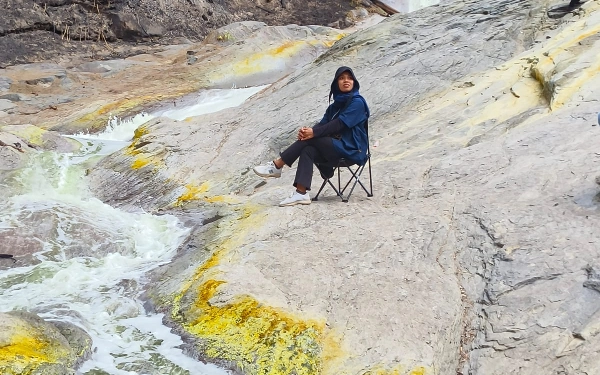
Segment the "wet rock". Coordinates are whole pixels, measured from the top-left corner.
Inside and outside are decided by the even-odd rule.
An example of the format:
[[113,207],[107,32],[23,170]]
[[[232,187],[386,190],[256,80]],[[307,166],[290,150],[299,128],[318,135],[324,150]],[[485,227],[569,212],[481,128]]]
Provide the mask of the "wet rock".
[[[35,314],[19,311],[0,313],[0,369],[3,374],[60,375],[73,374],[82,359],[89,355],[89,349],[91,345],[91,338],[83,331],[69,324],[60,323],[56,325],[45,321]],[[63,332],[70,338],[66,338]]]
[[81,145],[79,142],[67,137],[64,137],[57,132],[45,130],[33,125],[7,125],[3,126],[0,126],[0,130],[7,133],[10,133],[24,140],[24,143],[32,147],[46,150],[50,150],[60,152],[73,152],[79,149]]
[[[4,146],[0,146],[0,177],[4,180],[10,176],[10,172],[15,171],[25,166],[28,160],[27,149],[23,148],[24,144],[23,140],[12,134],[0,131],[0,145],[6,145]],[[0,259],[0,268],[2,265],[7,266],[11,263]],[[8,248],[5,248],[6,252],[12,254],[12,249]],[[20,147],[16,147],[17,143]]]
[[[174,77],[193,77],[207,87],[256,82],[272,84],[239,107],[178,122],[160,118],[139,128],[130,147],[103,159],[86,177],[97,197],[116,206],[179,215],[188,208],[211,213],[206,221],[183,220],[195,228],[174,261],[152,273],[147,295],[177,330],[189,329],[188,351],[214,362],[225,361],[234,367],[267,372],[274,352],[283,353],[276,363],[283,372],[314,375],[313,366],[323,365],[324,373],[464,373],[493,375],[537,373],[540,368],[571,369],[592,374],[597,367],[599,297],[594,281],[583,269],[599,259],[598,214],[573,202],[573,197],[589,186],[597,144],[596,128],[589,127],[589,114],[597,111],[594,94],[600,85],[591,57],[599,12],[593,1],[581,19],[547,26],[544,3],[503,1],[493,3],[458,2],[395,17],[367,30],[329,41],[333,47],[321,55],[313,49],[294,49],[314,42],[312,27],[263,28],[253,24],[223,29],[203,47],[193,46],[199,61],[188,67],[185,49],[162,67],[158,56],[140,56],[157,64],[128,72],[126,79],[102,93],[107,81],[97,81],[92,119],[115,108],[114,103],[130,106],[149,93],[165,95]],[[328,188],[319,202],[288,210],[275,206],[291,187],[294,169],[280,179],[263,181],[252,175],[251,166],[273,157],[293,140],[297,128],[318,121],[325,109],[333,71],[341,64],[353,66],[372,111],[370,134],[377,147],[372,150],[375,197],[355,192],[349,204],[342,204]],[[529,76],[533,64],[554,44],[567,56],[553,74],[561,74],[563,110],[552,112],[545,92]],[[46,211],[14,219],[22,233],[8,232],[8,239],[23,235],[34,244],[38,230],[53,240],[55,234],[42,224],[59,219]],[[83,220],[68,254],[83,254],[104,238]],[[131,80],[139,75],[155,84],[135,92]],[[284,358],[300,358],[298,348],[306,348],[311,361],[295,362]],[[305,51],[300,59],[280,58],[289,51]],[[32,245],[13,242],[2,254]],[[101,250],[116,251],[112,240],[102,244]],[[534,42],[548,35],[548,46]],[[281,351],[272,350],[278,341],[284,343]],[[265,12],[276,11],[278,4],[271,4]],[[61,252],[44,255],[61,259]],[[334,360],[317,353],[334,353]],[[70,216],[88,214],[65,210]],[[293,326],[301,335],[285,330]]]
[[93,342],[91,336],[83,329],[71,323],[59,321],[53,321],[52,323],[66,339],[74,353],[78,356],[74,368],[78,367],[91,356]]

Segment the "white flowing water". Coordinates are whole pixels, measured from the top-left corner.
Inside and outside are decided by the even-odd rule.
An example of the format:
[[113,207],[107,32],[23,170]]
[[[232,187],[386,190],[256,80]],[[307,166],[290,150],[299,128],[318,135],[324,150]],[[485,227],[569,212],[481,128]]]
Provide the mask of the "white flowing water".
[[[167,215],[155,216],[142,212],[125,212],[105,204],[92,196],[86,187],[85,170],[81,162],[93,157],[101,157],[127,145],[138,126],[158,115],[181,119],[238,105],[263,87],[239,90],[211,90],[201,95],[202,102],[155,114],[141,114],[127,121],[112,119],[106,131],[100,134],[75,136],[84,146],[79,154],[40,153],[12,179],[0,182],[0,187],[5,194],[0,202],[0,238],[25,232],[30,235],[22,240],[39,244],[42,248],[33,257],[40,262],[32,266],[19,266],[18,262],[11,268],[0,271],[1,311],[25,310],[37,313],[45,319],[70,322],[84,329],[93,339],[93,355],[78,369],[78,374],[96,375],[147,374],[155,375],[172,374],[207,375],[228,374],[225,370],[199,362],[185,355],[180,348],[183,341],[162,324],[162,315],[146,313],[138,296],[142,293],[145,274],[158,266],[169,262],[188,232],[175,217]],[[42,223],[52,223],[50,230],[42,230]],[[30,230],[30,225],[38,225],[37,230]]]

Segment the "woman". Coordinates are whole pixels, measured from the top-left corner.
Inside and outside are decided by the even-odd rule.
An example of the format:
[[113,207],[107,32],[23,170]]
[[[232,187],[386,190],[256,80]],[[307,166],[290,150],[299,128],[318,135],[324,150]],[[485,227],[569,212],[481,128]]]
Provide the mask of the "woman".
[[327,109],[321,121],[312,128],[304,127],[298,131],[297,141],[281,153],[279,157],[266,165],[254,167],[254,172],[261,177],[280,177],[284,165],[291,167],[295,161],[299,158],[294,184],[296,191],[288,198],[281,202],[279,206],[289,206],[299,204],[311,204],[311,199],[307,192],[311,187],[313,164],[317,163],[322,176],[326,178],[333,176],[333,168],[341,158],[345,159],[360,165],[366,163],[368,143],[365,125],[370,113],[369,109],[365,100],[359,93],[359,83],[350,67],[343,66],[337,69],[334,79],[331,84],[329,99],[333,96],[334,101]]

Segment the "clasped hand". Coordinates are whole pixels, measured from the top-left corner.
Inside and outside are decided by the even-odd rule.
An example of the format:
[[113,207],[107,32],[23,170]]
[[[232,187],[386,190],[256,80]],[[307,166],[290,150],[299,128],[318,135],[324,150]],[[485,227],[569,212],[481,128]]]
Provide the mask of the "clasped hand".
[[301,141],[310,139],[314,137],[313,130],[312,128],[308,127],[302,127],[298,132],[297,139]]

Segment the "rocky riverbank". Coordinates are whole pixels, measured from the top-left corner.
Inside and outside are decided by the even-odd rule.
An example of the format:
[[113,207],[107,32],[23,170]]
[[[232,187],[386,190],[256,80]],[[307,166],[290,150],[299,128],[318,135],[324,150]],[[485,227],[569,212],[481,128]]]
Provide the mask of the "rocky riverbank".
[[239,0],[226,2],[207,0],[188,1],[122,0],[45,1],[31,0],[1,0],[0,5],[4,11],[0,24],[0,67],[49,60],[54,62],[67,61],[74,58],[90,61],[123,58],[143,53],[156,52],[169,45],[199,42],[212,31],[232,23],[243,21],[256,21],[275,26],[291,24],[304,25],[328,25],[340,28],[350,27],[362,17],[364,12],[387,14],[368,0],[352,2],[348,0],[320,1],[307,0],[261,1]]
[[[596,228],[600,225],[597,102],[600,4],[593,0],[560,18],[548,18],[548,12],[559,2],[494,0],[485,4],[472,0],[430,7],[408,15],[395,15],[377,25],[346,36],[333,29],[243,24],[216,32],[204,43],[92,66],[85,73],[54,73],[50,82],[4,76],[4,94],[56,98],[68,91],[72,100],[49,104],[40,112],[28,114],[20,102],[4,98],[3,142],[38,145],[44,139],[19,129],[34,123],[42,134],[100,128],[109,114],[123,115],[176,102],[178,97],[202,88],[271,84],[240,107],[178,121],[158,117],[139,128],[130,146],[90,166],[88,180],[98,198],[115,206],[177,215],[192,231],[173,262],[152,272],[145,296],[148,309],[165,313],[165,320],[185,338],[187,353],[246,374],[483,374],[592,373],[596,372],[600,297],[597,290],[600,246]],[[281,179],[262,181],[249,168],[271,158],[292,140],[297,128],[318,120],[325,108],[332,74],[339,65],[353,66],[373,114],[370,121],[375,197],[369,198],[357,191],[346,205],[330,192],[309,206],[280,208],[275,205],[289,192],[294,170],[286,169]],[[5,146],[0,151],[14,159],[27,153]],[[197,60],[189,64],[188,49]]]

